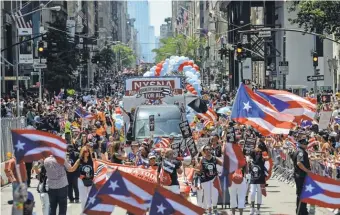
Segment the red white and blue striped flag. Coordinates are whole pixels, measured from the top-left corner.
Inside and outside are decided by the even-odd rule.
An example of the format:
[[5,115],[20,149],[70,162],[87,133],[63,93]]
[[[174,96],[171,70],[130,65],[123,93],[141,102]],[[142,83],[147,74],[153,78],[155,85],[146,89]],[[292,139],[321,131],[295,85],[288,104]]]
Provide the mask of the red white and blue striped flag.
[[29,15],[25,16],[28,12],[30,12],[32,4],[28,3],[25,5],[19,10],[13,13],[12,16],[16,23],[17,28],[32,28],[33,26],[31,18],[33,16]]
[[36,161],[40,159],[45,158],[51,155],[55,156],[57,162],[63,165],[65,161],[66,157],[67,145],[65,140],[58,136],[45,132],[34,130],[12,130],[12,137],[14,148],[14,152],[17,162],[19,163],[22,161],[27,162],[31,162]]
[[289,92],[281,90],[259,90],[255,93],[257,93],[264,98],[270,102],[279,112],[292,115],[295,117],[294,122],[301,123],[302,120],[313,120],[316,113],[317,109],[316,103],[315,102],[299,96]]
[[168,148],[170,144],[170,140],[169,138],[155,137],[154,140],[154,147],[157,148]]
[[288,114],[280,113],[272,104],[262,97],[243,84],[242,83],[238,90],[234,103],[231,116],[233,120],[242,124],[250,125],[263,135],[266,136],[278,134],[289,134],[290,129],[296,126],[293,122],[294,116]]
[[340,208],[340,181],[318,175],[312,174],[308,174],[305,180],[303,189],[301,195],[300,200],[305,203],[322,207],[328,208],[332,208],[336,209]]

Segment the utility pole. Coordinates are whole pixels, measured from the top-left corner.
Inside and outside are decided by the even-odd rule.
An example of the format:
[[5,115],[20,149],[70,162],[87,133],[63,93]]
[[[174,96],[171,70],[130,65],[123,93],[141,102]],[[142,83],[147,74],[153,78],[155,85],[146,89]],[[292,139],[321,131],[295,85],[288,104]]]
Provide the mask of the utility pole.
[[[318,62],[318,54],[315,52],[314,51],[312,58],[313,56],[313,64],[314,72],[314,76],[317,76],[318,74],[317,70]],[[317,81],[314,81],[314,90],[316,96],[318,92],[317,85]]]
[[[283,41],[283,62],[286,62],[286,32],[284,32]],[[283,77],[282,83],[283,87],[283,90],[286,90],[286,75],[284,72]]]

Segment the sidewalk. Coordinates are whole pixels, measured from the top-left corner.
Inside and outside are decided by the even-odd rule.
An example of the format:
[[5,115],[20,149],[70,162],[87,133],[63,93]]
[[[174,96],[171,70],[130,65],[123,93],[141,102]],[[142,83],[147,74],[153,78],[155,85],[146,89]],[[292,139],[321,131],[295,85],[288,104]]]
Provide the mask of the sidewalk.
[[[286,184],[273,179],[274,180],[269,180],[269,185],[267,188],[267,197],[263,197],[263,204],[261,208],[261,215],[295,215],[295,201],[296,197],[294,188]],[[12,188],[10,184],[6,186],[1,188],[1,214],[11,214],[11,205],[7,205],[7,201],[12,199]],[[32,187],[27,190],[33,193],[36,202],[35,207],[35,211],[38,215],[42,215],[40,197],[36,190],[36,187],[38,183],[37,179],[32,179]],[[68,204],[67,215],[79,215],[81,212],[80,204]],[[316,215],[335,215],[330,210],[323,208],[316,208]],[[120,208],[116,208],[112,214],[117,215],[125,215],[126,211]],[[247,206],[244,214],[249,214],[249,206]],[[193,202],[196,202],[196,199],[193,199]],[[227,211],[230,215],[230,211],[229,209]]]

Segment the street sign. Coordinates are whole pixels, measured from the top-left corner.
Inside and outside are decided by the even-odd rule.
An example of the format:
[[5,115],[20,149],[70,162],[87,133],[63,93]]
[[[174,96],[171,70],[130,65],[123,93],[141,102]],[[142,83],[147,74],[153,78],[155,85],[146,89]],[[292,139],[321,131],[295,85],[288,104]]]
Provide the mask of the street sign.
[[[16,76],[5,76],[4,79],[6,81],[15,81],[16,80]],[[21,80],[27,80],[25,81],[30,80],[30,77],[28,76],[19,76],[18,79]],[[0,78],[3,79],[3,77]]]
[[45,58],[40,58],[42,59],[35,59],[33,60],[34,64],[36,64],[45,63],[43,64],[47,63],[47,60]]
[[263,28],[262,30],[261,28],[261,32],[260,30],[258,36],[262,38],[264,38],[271,37],[271,33],[270,28]]
[[323,81],[324,79],[324,75],[318,75],[314,76],[307,76],[307,81]]
[[33,68],[36,69],[42,69],[47,68],[47,64],[41,64],[43,63],[39,64],[33,64]]
[[289,65],[288,61],[280,61],[279,64],[279,74],[284,75],[288,75],[289,73]]
[[39,75],[39,72],[31,72],[31,75]]

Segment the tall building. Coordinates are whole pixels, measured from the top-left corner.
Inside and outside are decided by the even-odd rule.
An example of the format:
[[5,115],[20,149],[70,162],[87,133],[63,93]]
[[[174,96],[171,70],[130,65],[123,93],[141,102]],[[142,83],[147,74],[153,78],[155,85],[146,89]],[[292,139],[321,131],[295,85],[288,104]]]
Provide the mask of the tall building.
[[153,62],[152,54],[150,44],[149,34],[150,32],[149,25],[150,27],[149,9],[149,5],[147,0],[137,1],[133,1],[133,0],[127,2],[128,8],[128,13],[130,16],[130,18],[134,18],[135,20],[134,26],[138,32],[138,40],[137,38],[140,48],[140,59],[138,60],[141,60],[145,62]]
[[149,51],[148,62],[154,62],[155,58],[155,53],[151,51],[156,48],[156,44],[155,31],[154,26],[149,26],[149,47],[148,45]]

